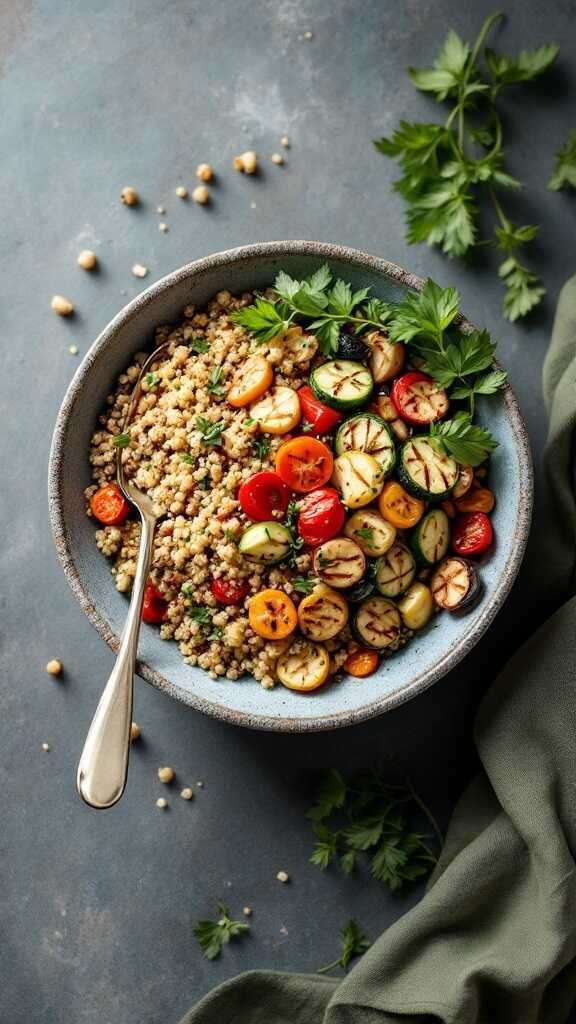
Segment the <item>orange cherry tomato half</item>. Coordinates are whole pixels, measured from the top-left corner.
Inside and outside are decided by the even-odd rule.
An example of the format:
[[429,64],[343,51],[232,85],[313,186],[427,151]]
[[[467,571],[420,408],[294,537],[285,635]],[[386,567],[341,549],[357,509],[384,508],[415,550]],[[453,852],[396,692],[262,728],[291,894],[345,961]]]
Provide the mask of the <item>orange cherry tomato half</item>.
[[493,492],[487,488],[479,487],[469,491],[462,497],[455,501],[455,505],[458,512],[463,513],[482,512],[486,514],[490,513],[494,509],[495,503],[495,498]]
[[424,513],[426,506],[424,502],[412,496],[396,481],[389,481],[384,487],[378,499],[378,505],[381,516],[398,529],[406,529],[416,525]]
[[127,517],[130,510],[129,504],[116,484],[112,483],[102,487],[94,493],[90,501],[90,508],[95,518],[105,525],[120,525]]
[[226,400],[235,407],[241,408],[256,400],[269,388],[273,380],[273,373],[272,366],[264,356],[256,354],[247,359],[236,372],[232,381],[232,385]]
[[330,479],[333,469],[333,457],[328,447],[316,438],[308,436],[300,436],[285,442],[278,450],[276,457],[276,472],[280,477],[291,489],[300,493],[306,493],[322,486]]
[[376,652],[366,649],[361,649],[356,651],[347,658],[343,666],[345,671],[352,676],[360,678],[366,677],[373,674],[378,666],[379,659]]
[[265,639],[276,640],[284,639],[293,632],[297,624],[297,611],[291,599],[282,591],[274,589],[267,589],[257,594],[250,600],[248,612],[249,623],[254,632]]
[[147,623],[152,624],[159,624],[165,621],[167,616],[168,603],[153,584],[149,582],[145,587],[142,610],[142,620]]

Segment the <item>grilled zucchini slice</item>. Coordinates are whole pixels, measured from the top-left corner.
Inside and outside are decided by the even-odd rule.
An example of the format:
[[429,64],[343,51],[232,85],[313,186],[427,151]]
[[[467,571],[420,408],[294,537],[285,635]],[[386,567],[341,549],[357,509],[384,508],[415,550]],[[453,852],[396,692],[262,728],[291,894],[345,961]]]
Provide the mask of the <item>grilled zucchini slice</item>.
[[377,562],[376,573],[376,583],[378,591],[384,596],[390,598],[395,598],[404,593],[413,582],[416,572],[416,566],[414,558],[408,548],[399,543],[395,543]]
[[402,628],[400,615],[395,605],[384,597],[374,596],[366,599],[362,602],[357,611],[353,623],[353,630],[359,641],[364,645],[376,650],[381,650],[396,642],[400,635]]
[[341,536],[326,541],[315,550],[313,561],[314,573],[325,583],[338,589],[342,589],[353,586],[361,579],[364,574],[366,566],[365,556],[357,543],[345,536]]
[[253,524],[245,531],[240,540],[238,548],[241,554],[249,560],[263,564],[275,564],[285,558],[291,548],[292,540],[290,532],[283,525],[273,521]]
[[383,419],[372,413],[362,413],[347,420],[339,427],[335,441],[335,452],[338,457],[347,451],[363,451],[373,456],[380,464],[385,477],[391,473],[395,463],[395,445],[389,428]]
[[424,500],[439,500],[448,497],[458,478],[459,467],[455,460],[441,451],[432,441],[424,437],[413,437],[401,447],[398,469],[398,478],[407,491],[414,496]]
[[357,543],[367,557],[378,557],[386,553],[393,544],[396,538],[396,528],[376,512],[370,509],[355,512],[347,521],[344,528],[345,535]]
[[433,509],[424,516],[414,530],[410,538],[410,545],[418,563],[423,566],[430,566],[440,561],[447,552],[450,540],[450,525],[448,517],[442,509]]
[[338,359],[328,361],[313,370],[310,379],[310,386],[318,398],[333,408],[342,411],[355,409],[367,403],[371,397],[373,386],[372,376],[369,370],[359,362]]
[[482,585],[476,568],[470,561],[457,557],[447,557],[441,562],[431,578],[430,587],[435,602],[440,608],[450,611],[456,611],[470,606],[478,600],[482,592]]
[[348,604],[345,598],[335,590],[325,584],[319,583],[312,592],[302,600],[298,608],[298,621],[301,632],[308,638],[315,641],[321,641],[330,639],[338,635],[344,628],[348,621]]
[[331,481],[339,491],[343,504],[350,508],[359,508],[372,502],[378,495],[382,489],[384,482],[384,476],[381,465],[373,456],[361,451],[349,451],[335,458]]
[[280,656],[276,664],[276,673],[279,680],[283,685],[290,689],[302,692],[306,692],[314,690],[321,686],[328,679],[330,662],[328,653],[325,647],[321,644],[314,643],[306,639],[298,639],[293,641],[286,653]]

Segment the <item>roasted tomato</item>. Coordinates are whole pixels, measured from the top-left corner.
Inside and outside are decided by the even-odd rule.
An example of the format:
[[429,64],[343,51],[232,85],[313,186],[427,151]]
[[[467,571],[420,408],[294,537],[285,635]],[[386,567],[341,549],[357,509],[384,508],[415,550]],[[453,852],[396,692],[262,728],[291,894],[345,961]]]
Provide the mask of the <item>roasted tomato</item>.
[[275,589],[267,589],[255,595],[250,600],[248,613],[250,625],[254,632],[265,639],[274,640],[281,640],[290,635],[296,627],[298,619],[296,608],[289,596],[282,591]]
[[378,500],[379,511],[382,517],[398,529],[406,529],[416,525],[424,513],[426,506],[424,502],[412,496],[396,481],[391,480],[386,483]]
[[217,578],[212,581],[210,589],[212,594],[220,604],[227,605],[237,605],[241,604],[249,592],[249,588],[246,584],[222,578]]
[[333,488],[327,487],[308,492],[301,502],[297,525],[299,535],[306,544],[316,546],[340,533],[345,521],[345,510],[337,491]]
[[491,513],[495,505],[495,500],[493,492],[490,489],[482,487],[473,487],[464,496],[459,498],[455,501],[455,505],[458,511],[462,513],[466,513],[481,512],[486,514]]
[[409,423],[416,425],[426,425],[442,418],[448,410],[449,403],[446,391],[438,387],[431,377],[421,372],[414,371],[405,374],[394,381],[391,392],[392,401],[402,419]]
[[317,434],[327,434],[331,432],[335,426],[341,422],[343,418],[342,414],[321,402],[314,394],[309,386],[305,385],[298,390],[298,396],[304,418],[312,426],[312,433]]
[[359,649],[349,656],[344,663],[343,667],[346,672],[351,675],[358,678],[364,678],[374,673],[378,666],[379,661],[378,654],[374,651],[366,649]]
[[466,557],[480,554],[490,547],[493,541],[493,531],[491,523],[487,515],[482,511],[467,513],[459,516],[454,525],[452,537],[452,548],[456,554]]
[[90,501],[90,508],[95,518],[105,525],[120,525],[127,517],[130,510],[129,504],[116,484],[112,483],[102,487],[94,493]]
[[160,624],[166,620],[167,614],[168,603],[153,584],[150,581],[145,587],[142,610],[142,620],[147,623],[152,624]]
[[269,471],[262,471],[251,477],[240,486],[238,493],[238,499],[245,514],[252,520],[257,522],[273,520],[275,516],[279,513],[283,516],[286,511],[290,498],[291,490],[276,472]]
[[285,442],[279,448],[276,457],[276,471],[281,478],[291,489],[300,493],[306,493],[323,486],[331,478],[333,467],[333,457],[328,447],[316,438],[305,436],[294,438]]

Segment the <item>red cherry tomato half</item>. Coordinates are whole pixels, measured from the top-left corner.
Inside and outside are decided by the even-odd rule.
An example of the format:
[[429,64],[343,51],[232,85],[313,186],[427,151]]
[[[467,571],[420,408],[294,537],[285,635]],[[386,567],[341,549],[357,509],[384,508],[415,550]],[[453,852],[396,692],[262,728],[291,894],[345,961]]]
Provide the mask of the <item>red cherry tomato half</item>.
[[111,483],[100,488],[94,493],[90,501],[90,508],[95,518],[105,525],[120,525],[127,517],[131,508],[116,483]]
[[211,592],[218,602],[224,605],[240,605],[248,594],[249,590],[248,586],[242,583],[220,578],[212,580],[211,587]]
[[444,416],[448,410],[449,403],[446,391],[438,387],[431,377],[421,372],[415,371],[404,374],[395,380],[391,390],[391,399],[400,417],[411,424],[418,425],[423,425],[434,422]]
[[345,509],[336,490],[328,487],[315,490],[310,492],[302,499],[300,511],[297,522],[298,533],[305,543],[312,546],[316,546],[330,539],[340,533],[345,521]]
[[487,515],[482,512],[473,512],[461,515],[455,521],[452,537],[452,546],[455,553],[462,556],[471,556],[480,554],[490,547],[493,541],[493,528]]
[[240,486],[238,493],[238,499],[245,514],[254,521],[268,521],[275,518],[275,513],[285,513],[290,499],[291,492],[289,486],[273,471],[263,471],[254,475]]
[[342,414],[319,401],[314,394],[309,386],[305,385],[298,390],[298,395],[304,418],[308,421],[312,428],[311,432],[314,434],[325,434],[330,433],[335,426],[343,420]]
[[168,604],[153,583],[148,583],[145,588],[142,611],[142,620],[147,623],[154,624],[159,624],[166,620]]

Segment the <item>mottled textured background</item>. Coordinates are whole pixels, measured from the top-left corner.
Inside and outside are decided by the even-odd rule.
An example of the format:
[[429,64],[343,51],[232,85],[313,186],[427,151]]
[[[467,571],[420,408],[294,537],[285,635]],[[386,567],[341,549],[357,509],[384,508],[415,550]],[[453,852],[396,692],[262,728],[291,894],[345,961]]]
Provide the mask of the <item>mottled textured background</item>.
[[[576,197],[546,191],[555,150],[576,123],[575,4],[569,0],[518,0],[504,5],[509,17],[495,44],[513,50],[551,40],[562,44],[561,62],[543,85],[512,92],[503,103],[512,170],[528,184],[512,205],[522,219],[544,224],[533,258],[549,289],[547,302],[529,325],[509,326],[499,317],[500,287],[488,260],[469,270],[404,241],[402,205],[391,189],[395,168],[371,148],[371,138],[390,131],[400,118],[437,118],[435,104],[412,89],[403,69],[430,61],[450,24],[464,35],[474,32],[492,4],[384,0],[244,0],[211,2],[102,0],[97,5],[69,0],[5,0],[0,7],[0,248],[3,276],[0,316],[3,369],[0,396],[5,475],[0,497],[3,512],[1,658],[2,887],[0,897],[0,1018],[3,1024],[173,1021],[214,983],[255,965],[308,971],[335,955],[338,929],[353,913],[373,937],[420,895],[391,896],[366,879],[321,874],[308,863],[311,835],[304,817],[312,783],[324,766],[352,769],[393,754],[399,771],[407,771],[443,821],[474,767],[470,722],[479,697],[506,652],[527,632],[546,607],[546,568],[538,557],[538,541],[546,527],[541,472],[535,528],[521,579],[502,614],[474,656],[424,696],[381,719],[346,732],[298,737],[247,733],[200,717],[138,683],[135,714],[144,737],[135,751],[127,793],[117,808],[99,815],[82,806],[74,791],[75,764],[112,656],[87,623],[63,580],[49,536],[45,496],[46,461],[56,410],[77,362],[67,348],[76,343],[82,354],[111,316],[147,282],[209,251],[262,239],[304,237],[343,242],[380,254],[462,290],[465,312],[494,333],[526,417],[538,462],[546,433],[539,378],[556,296],[573,267]],[[252,936],[213,965],[202,959],[191,926],[223,897],[236,914],[246,902],[254,907]],[[172,795],[169,812],[156,811],[156,767],[173,763],[181,783],[205,782],[190,805]],[[211,161],[219,173],[210,210],[176,200],[175,185],[193,186],[196,163]],[[252,180],[231,171],[231,156],[251,146],[262,155],[263,173]],[[53,317],[48,304],[55,291],[72,297],[79,313],[68,323]],[[75,267],[78,250],[95,248],[102,268],[91,276]],[[126,210],[117,199],[125,184],[136,185],[145,201],[138,210]],[[283,169],[267,161],[285,131],[292,141]],[[66,663],[61,683],[46,676],[43,664],[55,655]],[[156,205],[165,205],[169,234],[158,232]],[[151,268],[145,283],[129,273],[135,261]],[[289,886],[274,880],[280,867],[291,873]]]

